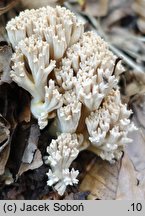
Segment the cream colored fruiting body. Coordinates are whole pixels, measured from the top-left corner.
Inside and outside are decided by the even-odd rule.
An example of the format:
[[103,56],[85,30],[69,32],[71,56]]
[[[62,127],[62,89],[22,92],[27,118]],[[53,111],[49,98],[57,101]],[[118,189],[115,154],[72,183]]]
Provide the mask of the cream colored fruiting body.
[[55,118],[54,125],[52,123],[53,132],[57,139],[52,141],[47,149],[49,156],[45,157],[45,162],[49,164],[51,168],[48,172],[48,180],[47,184],[52,187],[52,184],[61,196],[64,193],[67,185],[72,185],[78,183],[77,177],[79,172],[69,168],[72,162],[78,155],[80,151],[87,148],[95,153],[103,159],[112,162],[116,159],[120,158],[123,150],[126,143],[132,141],[127,138],[128,131],[135,129],[134,125],[130,122],[129,118],[131,111],[127,109],[127,105],[122,105],[118,85],[119,75],[123,72],[123,68],[120,62],[114,54],[109,51],[107,43],[93,32],[89,32],[83,33],[84,26],[81,22],[77,21],[75,15],[68,10],[59,6],[55,8],[48,7],[35,10],[28,10],[21,12],[19,16],[11,20],[7,25],[7,29],[10,41],[14,48],[15,52],[12,59],[12,67],[11,76],[13,81],[30,93],[32,97],[31,104],[31,110],[34,116],[37,120],[41,130],[47,125],[50,118]]
[[[47,81],[48,75],[52,72],[55,67],[56,61],[50,59],[50,48],[47,42],[42,41],[42,39],[34,35],[24,40],[20,41],[17,47],[12,59],[13,63],[14,63],[12,67],[11,76],[12,80],[16,82],[18,85],[26,90],[32,95],[31,106],[31,110],[34,116],[38,119],[38,123],[41,130],[47,125],[49,117],[51,119],[52,112],[58,108],[62,106],[62,97],[57,89],[53,80],[51,78],[48,83],[49,85],[47,88]],[[51,115],[48,114],[51,113]]]
[[106,97],[106,99],[102,105],[99,109],[91,113],[86,119],[86,123],[89,135],[89,139],[93,146],[90,147],[90,151],[91,150],[97,153],[101,158],[110,161],[108,162],[113,162],[115,158],[116,160],[120,159],[122,152],[124,149],[125,144],[131,142],[131,139],[127,138],[127,135],[129,131],[136,129],[134,125],[130,123],[129,117],[132,112],[131,110],[127,110],[127,108],[126,104],[121,104],[120,94],[119,90],[114,91],[113,89],[110,94]]
[[77,97],[74,92],[75,91],[69,90],[71,91],[66,91],[63,95],[63,106],[57,109],[58,122],[59,130],[64,133],[75,133],[77,128],[79,124],[79,122],[81,115],[81,109],[82,105],[77,98]]
[[51,80],[47,83],[48,74],[50,75],[60,60],[63,56],[67,48],[79,40],[84,30],[84,27],[82,23],[77,21],[77,19],[73,13],[66,9],[58,6],[55,9],[48,6],[46,7],[35,10],[34,9],[21,12],[19,16],[9,21],[6,28],[8,33],[9,39],[13,46],[15,50],[12,60],[14,64],[13,63],[11,74],[11,78],[20,86],[26,90],[30,93],[32,97],[31,106],[31,110],[35,118],[37,118],[41,130],[48,124],[48,119],[53,117],[56,115],[53,111],[62,106],[62,98],[55,84],[55,81]]
[[46,161],[45,162],[49,164],[50,164],[51,168],[47,174],[49,179],[47,182],[48,185],[51,186],[55,183],[55,188],[61,196],[65,192],[67,185],[71,185],[79,183],[77,182],[79,181],[75,178],[78,176],[79,172],[74,170],[73,167],[69,172],[69,168],[72,162],[77,156],[79,152],[78,148],[79,148],[80,143],[78,138],[76,134],[64,133],[60,134],[57,139],[52,141],[48,147],[47,146],[47,151],[49,155]]
[[66,53],[66,57],[62,61],[62,65],[59,69],[55,69],[55,73],[56,79],[58,83],[65,91],[73,89],[77,95],[77,99],[83,104],[91,111],[98,109],[103,99],[109,93],[111,89],[117,86],[118,79],[118,75],[123,72],[123,68],[119,62],[116,67],[115,74],[113,74],[113,70],[115,65],[116,56],[108,50],[107,42],[106,44],[98,35],[98,37],[92,32],[88,32],[83,34],[83,35],[79,42],[73,45],[68,49]]
[[23,40],[27,37],[30,37],[32,34],[41,35],[43,39],[49,43],[51,51],[51,56],[53,59],[57,59],[62,58],[64,53],[68,46],[70,46],[78,41],[82,34],[84,30],[84,26],[83,23],[79,22],[75,16],[72,12],[63,7],[58,6],[54,8],[47,6],[48,7],[44,7],[34,10],[35,9],[30,10],[26,10],[20,13],[19,17],[14,18],[10,21],[8,23],[6,27],[11,44],[15,47],[17,46],[19,41]]

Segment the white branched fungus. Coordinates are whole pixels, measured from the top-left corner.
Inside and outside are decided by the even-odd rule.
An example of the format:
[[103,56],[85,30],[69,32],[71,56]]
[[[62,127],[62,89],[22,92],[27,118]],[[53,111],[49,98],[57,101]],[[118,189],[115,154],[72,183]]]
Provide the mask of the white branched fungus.
[[126,143],[132,141],[127,137],[128,131],[135,129],[134,125],[130,122],[129,118],[131,111],[127,109],[127,105],[122,104],[117,84],[119,79],[119,75],[123,72],[123,68],[119,60],[108,48],[107,43],[93,32],[89,32],[83,33],[84,26],[77,19],[73,13],[66,9],[61,7],[52,8],[48,6],[34,10],[34,9],[21,12],[19,16],[9,22],[6,27],[10,41],[15,51],[12,60],[13,64],[11,74],[12,80],[31,94],[32,98],[31,103],[31,110],[35,118],[37,118],[40,129],[43,129],[48,123],[48,119],[54,118],[54,124],[51,124],[56,140],[53,139],[47,149],[49,156],[46,156],[46,161],[50,166],[47,184],[54,187],[60,195],[64,194],[67,185],[71,185],[79,183],[77,177],[79,172],[69,168],[73,160],[78,156],[79,152],[87,148],[95,153],[105,160],[112,162],[116,159],[119,159]]
[[74,91],[69,90],[71,91],[66,91],[64,95],[63,96],[64,106],[63,106],[58,109],[57,108],[57,113],[59,121],[59,127],[61,132],[66,133],[75,133],[76,130],[78,126],[81,114],[81,107],[82,105],[78,100],[74,92]]
[[29,92],[32,96],[31,106],[31,110],[33,114],[38,120],[39,125],[42,130],[47,124],[50,117],[49,113],[50,113],[58,108],[62,105],[62,98],[55,85],[53,80],[49,79],[49,85],[47,88],[47,80],[48,76],[53,70],[55,66],[55,60],[50,60],[49,44],[43,41],[33,34],[32,36],[24,40],[20,41],[17,47],[12,59],[13,63],[11,74],[12,79],[20,86]]
[[106,44],[100,37],[95,35],[96,34],[92,32],[88,32],[83,34],[82,38],[75,44],[68,49],[66,53],[66,58],[63,58],[62,65],[59,69],[55,69],[55,73],[56,79],[59,85],[65,90],[71,90],[73,87],[77,95],[78,100],[84,104],[90,111],[96,110],[100,105],[103,99],[108,94],[111,89],[117,86],[118,79],[118,75],[123,72],[123,68],[120,63],[120,62],[115,66],[116,56],[108,50],[107,42]]
[[120,92],[117,90],[112,90],[111,92],[106,98],[104,102],[101,107],[97,110],[91,113],[86,119],[86,123],[89,134],[89,139],[92,144],[92,145],[97,148],[93,148],[93,151],[97,153],[101,158],[110,161],[108,162],[113,162],[114,159],[120,159],[125,144],[131,141],[131,139],[127,138],[128,131],[135,129],[134,125],[130,123],[129,117],[131,113],[131,111],[127,109],[126,104],[122,104],[121,101],[120,96]]
[[6,27],[8,33],[9,39],[13,46],[14,48],[18,43],[19,41],[23,40],[27,37],[29,37],[33,34],[41,35],[44,41],[45,39],[49,44],[53,54],[53,58],[56,59],[62,58],[63,55],[67,47],[77,42],[81,36],[84,30],[84,28],[83,23],[79,22],[75,16],[72,12],[63,7],[58,6],[54,8],[48,6],[46,7],[41,8],[34,10],[35,9],[30,10],[26,10],[20,13],[19,17],[14,18],[10,21],[8,23]]
[[79,181],[75,178],[78,176],[79,172],[74,170],[73,167],[70,171],[69,168],[72,162],[78,155],[79,151],[78,149],[80,144],[76,134],[64,133],[60,134],[57,139],[52,141],[48,147],[47,146],[47,151],[49,155],[46,161],[46,163],[50,164],[51,168],[47,174],[49,179],[47,182],[48,185],[51,186],[55,183],[55,188],[61,196],[65,191],[67,185],[71,185],[79,183],[77,182]]

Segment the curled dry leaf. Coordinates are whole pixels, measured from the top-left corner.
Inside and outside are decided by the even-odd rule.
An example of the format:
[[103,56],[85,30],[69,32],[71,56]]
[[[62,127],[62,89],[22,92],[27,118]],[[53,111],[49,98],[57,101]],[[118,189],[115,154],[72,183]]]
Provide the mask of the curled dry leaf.
[[80,191],[88,191],[91,193],[88,195],[88,199],[93,199],[107,200],[111,200],[116,198],[117,187],[119,171],[120,166],[120,162],[116,162],[115,164],[109,164],[109,163],[98,158],[95,163],[88,172],[80,185]]
[[2,46],[0,44],[0,85],[5,82],[10,83],[11,83],[10,72],[10,63],[12,55],[12,50],[10,46],[6,45]]

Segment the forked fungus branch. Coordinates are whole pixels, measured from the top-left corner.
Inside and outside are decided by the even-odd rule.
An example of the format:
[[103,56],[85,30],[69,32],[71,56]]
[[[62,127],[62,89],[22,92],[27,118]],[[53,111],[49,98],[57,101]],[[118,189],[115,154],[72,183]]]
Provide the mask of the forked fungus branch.
[[122,104],[118,85],[119,75],[123,72],[123,68],[120,62],[116,63],[117,58],[108,48],[107,43],[93,32],[89,32],[83,33],[84,27],[82,23],[78,21],[74,14],[65,8],[57,6],[56,8],[47,7],[34,10],[28,10],[21,12],[19,16],[9,21],[6,28],[8,33],[9,39],[15,51],[12,58],[13,67],[12,65],[11,77],[13,81],[30,93],[32,97],[31,102],[31,110],[33,115],[38,121],[40,129],[46,128],[50,118],[54,118],[54,122],[52,127],[56,136],[51,142],[47,149],[49,156],[45,157],[45,162],[51,166],[47,174],[48,178],[47,184],[54,187],[60,195],[64,194],[67,185],[77,184],[79,171],[69,168],[81,150],[87,149],[94,152],[103,159],[112,162],[121,157],[125,144],[131,141],[127,136],[128,131],[136,129],[129,119],[131,113],[126,104]]

